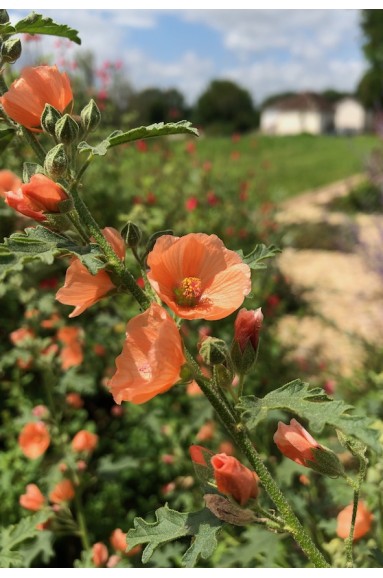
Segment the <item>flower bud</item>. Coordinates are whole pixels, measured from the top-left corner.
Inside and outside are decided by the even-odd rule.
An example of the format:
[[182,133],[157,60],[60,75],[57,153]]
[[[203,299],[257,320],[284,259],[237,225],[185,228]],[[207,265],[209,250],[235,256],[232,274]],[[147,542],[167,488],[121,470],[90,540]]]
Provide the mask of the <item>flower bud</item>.
[[242,507],[251,499],[257,498],[259,491],[256,473],[250,470],[238,461],[235,457],[224,454],[215,454],[210,460],[214,470],[214,475],[218,490],[222,493],[230,496],[236,500]]
[[55,128],[56,124],[62,117],[61,113],[54,107],[50,104],[46,104],[41,117],[41,125],[45,132],[46,132],[52,136],[55,136]]
[[228,354],[226,343],[222,340],[214,337],[206,337],[202,342],[199,348],[199,352],[204,362],[208,365],[216,365],[224,363],[226,361]]
[[95,130],[100,122],[101,118],[101,114],[99,109],[95,101],[92,98],[89,103],[82,109],[81,114],[81,123],[83,127],[87,132],[91,132]]
[[0,9],[0,24],[4,24],[8,23],[10,19],[8,13],[6,9]]
[[44,168],[47,173],[51,179],[56,180],[64,176],[67,170],[68,166],[68,159],[66,154],[64,145],[60,143],[50,150],[47,154],[44,163]]
[[16,38],[10,38],[4,42],[1,46],[1,61],[8,63],[14,63],[21,56],[22,48],[21,44],[20,39]]
[[22,214],[38,221],[46,221],[45,213],[56,213],[60,212],[60,202],[68,200],[68,196],[64,190],[56,183],[44,175],[40,174],[34,174],[31,178],[29,183],[23,184],[19,190],[15,192],[10,191],[6,193],[5,198],[6,203]]
[[259,336],[263,320],[263,316],[261,308],[254,310],[247,310],[243,307],[239,312],[235,321],[234,328],[234,339],[231,351],[231,355],[234,366],[239,374],[245,374],[249,371],[256,361],[259,343]]
[[142,235],[140,228],[136,224],[131,221],[127,221],[129,222],[122,228],[121,235],[125,240],[127,248],[135,248],[139,245]]
[[295,419],[292,419],[289,426],[279,421],[277,431],[274,436],[274,441],[281,452],[290,459],[299,464],[331,477],[338,477],[344,475],[344,470],[342,465],[335,453],[319,444]]
[[77,139],[79,132],[79,127],[75,120],[68,114],[65,114],[62,118],[58,120],[55,126],[55,135],[58,141],[66,145],[69,145]]

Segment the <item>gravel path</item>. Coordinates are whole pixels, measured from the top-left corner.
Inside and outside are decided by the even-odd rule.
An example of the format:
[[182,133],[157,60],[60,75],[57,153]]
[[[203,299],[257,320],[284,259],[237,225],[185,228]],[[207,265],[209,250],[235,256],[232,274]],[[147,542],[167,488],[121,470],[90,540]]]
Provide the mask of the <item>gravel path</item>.
[[308,306],[310,313],[303,316],[288,315],[282,318],[277,328],[278,336],[282,343],[289,348],[291,357],[312,369],[313,373],[323,369],[329,377],[349,376],[362,365],[366,355],[364,342],[383,345],[383,216],[360,214],[350,216],[330,210],[330,203],[336,197],[348,194],[349,190],[364,179],[362,174],[301,195],[284,203],[276,218],[284,233],[283,251],[276,262],[293,290]]

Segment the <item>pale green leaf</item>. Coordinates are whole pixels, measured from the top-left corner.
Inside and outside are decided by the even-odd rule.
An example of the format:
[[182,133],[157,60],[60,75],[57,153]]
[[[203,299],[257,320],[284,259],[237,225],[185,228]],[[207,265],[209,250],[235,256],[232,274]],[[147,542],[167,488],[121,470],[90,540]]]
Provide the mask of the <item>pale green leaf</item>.
[[57,255],[70,253],[78,257],[81,261],[93,275],[106,266],[103,260],[103,253],[97,244],[91,243],[84,246],[78,245],[72,240],[64,236],[38,225],[38,226],[25,229],[25,233],[16,233],[5,239],[5,243],[0,246],[0,278],[13,269],[18,270],[22,268],[23,264],[32,260],[38,259],[48,264],[52,264],[55,256]]
[[52,559],[55,554],[52,545],[54,533],[50,531],[39,531],[35,538],[22,545],[20,551],[22,558],[23,567],[29,568],[34,560],[38,557],[41,557],[42,563],[47,564]]
[[263,398],[257,398],[253,396],[248,396],[241,398],[237,408],[242,412],[242,416],[250,429],[256,428],[261,421],[265,419],[271,410],[284,410],[289,411],[295,415],[308,420],[311,431],[320,433],[326,425],[332,426],[342,431],[346,434],[357,438],[380,453],[381,449],[378,439],[378,432],[371,428],[371,424],[368,418],[350,413],[354,408],[342,401],[330,399],[322,388],[310,388],[308,384],[297,379],[269,393]]
[[[25,18],[19,21],[14,27],[16,33],[51,35],[59,37],[64,37],[80,45],[82,40],[78,36],[78,31],[71,28],[64,24],[59,24],[53,21],[51,18],[43,16],[34,12],[33,12]],[[0,34],[4,33],[0,28]]]
[[41,531],[36,528],[37,525],[45,522],[51,515],[50,509],[44,509],[30,516],[24,518],[17,524],[9,526],[0,530],[0,557],[4,552],[6,556],[8,552],[26,540],[34,537]]
[[244,255],[242,250],[236,251],[239,255],[244,263],[248,265],[252,269],[263,269],[268,266],[263,262],[267,259],[274,258],[276,254],[282,251],[274,245],[267,246],[263,244],[258,244],[248,255]]
[[192,124],[188,121],[180,121],[176,123],[158,123],[148,126],[142,126],[117,135],[109,137],[109,148],[132,141],[155,137],[182,134],[191,134],[195,136],[199,136],[198,130],[192,126]]
[[194,537],[191,545],[184,555],[182,560],[185,567],[193,567],[200,556],[206,560],[213,553],[217,545],[217,535],[224,523],[219,520],[206,508],[194,513],[182,513],[169,509],[166,505],[156,511],[156,521],[151,523],[139,518],[134,519],[134,529],[128,530],[127,539],[130,549],[139,544],[147,544],[142,556],[142,562],[147,563],[158,546],[183,537],[190,536]]

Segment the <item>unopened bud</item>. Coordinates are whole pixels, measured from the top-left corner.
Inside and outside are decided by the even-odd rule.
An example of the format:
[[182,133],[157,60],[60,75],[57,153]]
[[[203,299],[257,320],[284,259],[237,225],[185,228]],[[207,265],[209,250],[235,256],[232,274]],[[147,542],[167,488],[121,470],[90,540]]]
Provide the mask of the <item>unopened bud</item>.
[[42,128],[44,129],[44,131],[53,136],[55,136],[55,128],[56,124],[62,117],[61,113],[54,107],[50,104],[46,104],[40,120]]
[[22,50],[22,46],[19,38],[11,38],[3,42],[1,46],[1,61],[8,63],[14,63],[20,57]]
[[263,315],[260,307],[255,310],[247,310],[243,307],[239,312],[235,321],[234,332],[234,339],[231,350],[231,355],[232,361],[238,373],[243,375],[249,371],[256,361],[259,343],[259,336],[263,320]]
[[217,385],[219,387],[222,389],[226,389],[230,388],[233,381],[233,373],[231,369],[222,364],[218,364],[214,366],[214,378]]
[[66,114],[55,124],[55,135],[58,141],[62,142],[63,144],[68,145],[75,141],[78,137],[79,131],[79,127],[75,120],[68,114]]
[[6,9],[0,9],[0,24],[4,24],[8,23],[10,19],[8,13]]
[[314,456],[314,461],[309,462],[309,467],[314,470],[318,472],[329,476],[329,477],[336,478],[340,476],[344,476],[345,474],[344,468],[338,457],[334,452],[327,448],[320,446],[322,447],[311,449],[312,453]]
[[217,338],[211,337],[206,337],[202,342],[199,349],[199,352],[204,362],[208,365],[215,365],[224,363],[228,357],[228,353],[226,343],[222,340]]
[[129,220],[128,222],[123,228],[121,232],[121,236],[125,239],[126,245],[129,248],[134,248],[138,246],[140,242],[142,235],[140,228],[136,224]]
[[60,143],[50,150],[47,154],[44,163],[44,168],[50,178],[54,180],[58,180],[60,178],[66,173],[68,165],[68,159],[66,154],[64,145]]
[[81,114],[81,123],[83,127],[87,132],[91,132],[95,130],[99,124],[101,119],[101,114],[99,109],[95,101],[92,98],[89,103],[82,109]]

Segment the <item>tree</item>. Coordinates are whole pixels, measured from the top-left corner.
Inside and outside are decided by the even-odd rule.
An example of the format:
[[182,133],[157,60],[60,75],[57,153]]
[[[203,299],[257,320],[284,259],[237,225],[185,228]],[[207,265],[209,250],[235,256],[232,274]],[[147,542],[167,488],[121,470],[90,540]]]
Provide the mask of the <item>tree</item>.
[[380,111],[383,107],[383,10],[371,9],[362,10],[361,23],[361,27],[364,37],[363,52],[370,66],[360,81],[357,90],[358,96],[365,106]]
[[176,89],[163,90],[158,88],[149,88],[135,94],[130,101],[131,110],[136,114],[135,120],[136,124],[146,125],[161,122],[176,122],[184,119],[187,113],[187,109],[183,95]]
[[219,132],[227,134],[234,132],[242,132],[251,129],[257,125],[257,114],[253,104],[252,99],[248,91],[242,88],[233,82],[228,80],[214,80],[200,97],[197,102],[195,109],[195,121],[212,132]]

